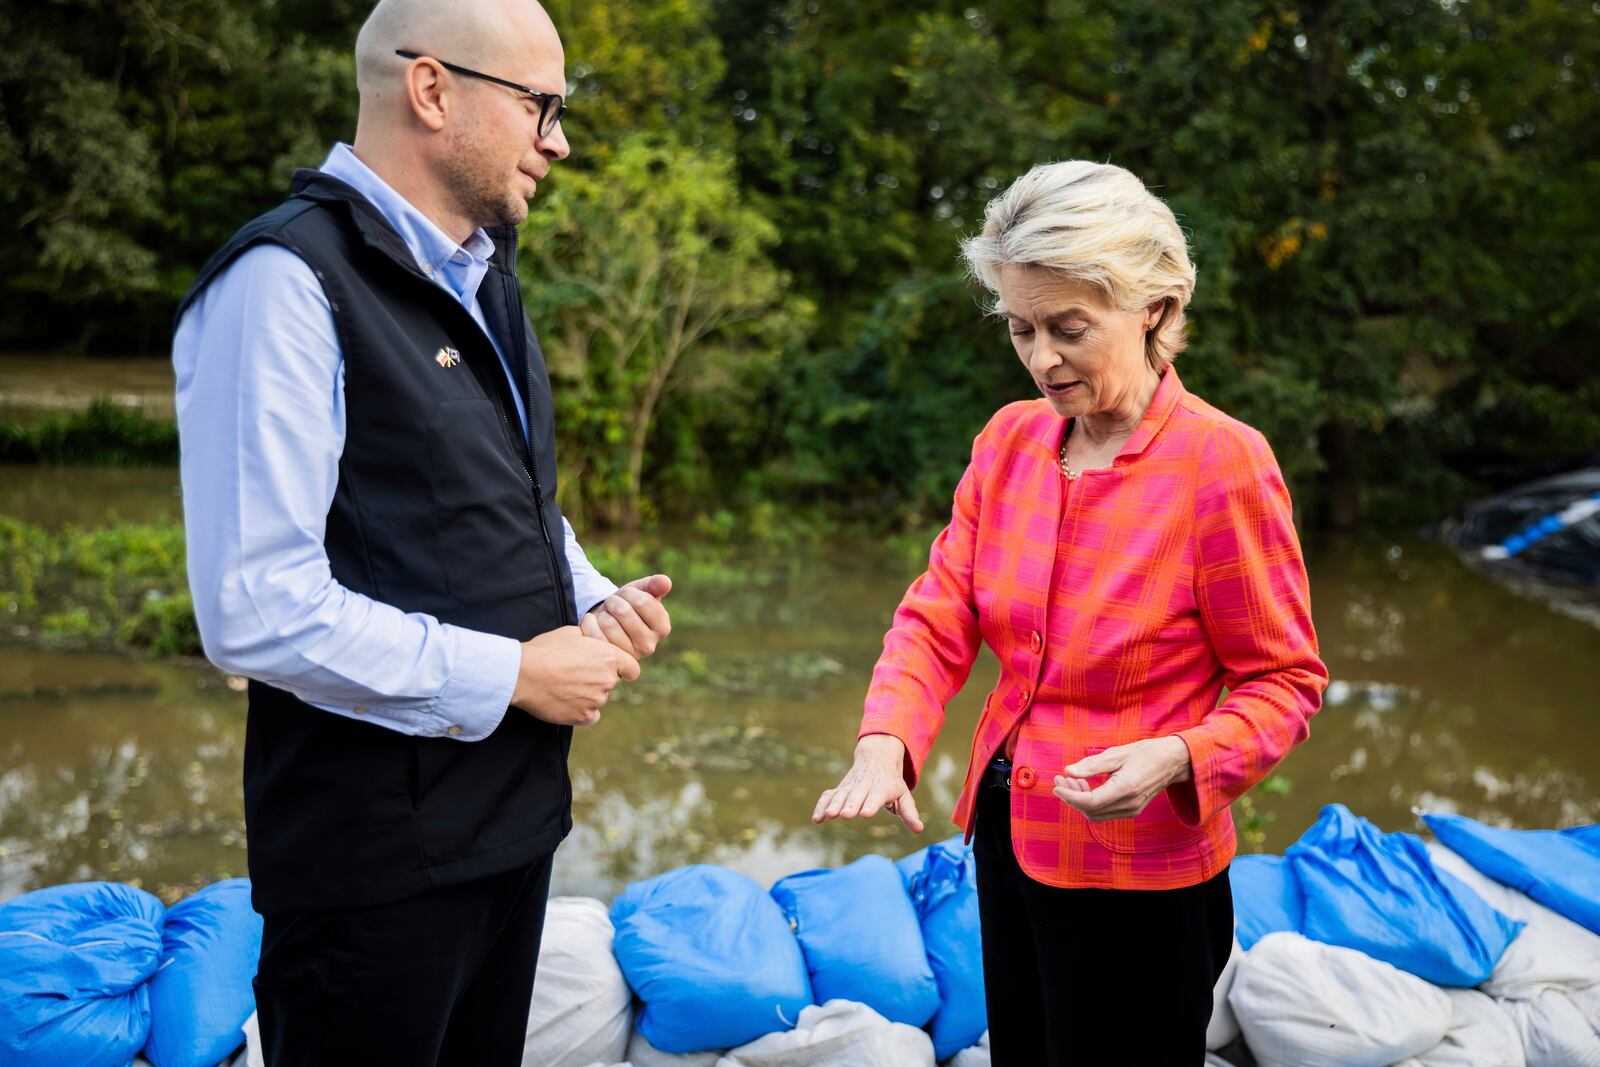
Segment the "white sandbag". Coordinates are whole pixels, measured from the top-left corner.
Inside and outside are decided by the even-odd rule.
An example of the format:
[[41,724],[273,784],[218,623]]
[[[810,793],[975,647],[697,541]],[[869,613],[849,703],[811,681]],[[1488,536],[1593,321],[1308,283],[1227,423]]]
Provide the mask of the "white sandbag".
[[986,1030],[977,1044],[966,1049],[960,1051],[949,1061],[946,1067],[991,1067],[991,1060],[989,1032]]
[[232,1067],[264,1067],[264,1058],[260,1037],[258,1016],[256,1012],[252,1012],[241,1027],[245,1038],[245,1048],[234,1061]]
[[1394,1067],[1524,1067],[1526,1063],[1521,1036],[1512,1018],[1497,1001],[1476,989],[1446,988],[1445,992],[1452,1003],[1452,1022],[1445,1038],[1431,1049]]
[[1206,1034],[1206,1049],[1211,1050],[1220,1049],[1235,1040],[1240,1035],[1240,1028],[1227,999],[1242,955],[1244,951],[1235,936],[1233,941],[1231,953],[1223,971],[1215,984],[1213,1007]]
[[635,1025],[627,1046],[626,1057],[632,1067],[712,1067],[724,1052],[716,1050],[679,1054],[666,1053],[655,1048]]
[[1597,1032],[1600,1033],[1600,982],[1585,989],[1571,992],[1569,997],[1585,1016]]
[[1418,978],[1354,950],[1313,942],[1293,932],[1270,933],[1257,942],[1239,963],[1228,998],[1248,1045],[1262,1067],[1385,1067],[1434,1047],[1443,1038],[1451,1021],[1451,1002],[1443,991]]
[[794,1030],[772,1033],[734,1049],[716,1061],[716,1067],[881,1067],[892,1064],[896,1067],[935,1067],[932,1040],[925,1031],[905,1024],[891,1022],[864,1004],[834,999],[821,1006],[804,1007]]
[[548,903],[525,1039],[523,1067],[580,1067],[592,1063],[613,1063],[625,1059],[632,1025],[632,992],[613,954],[613,927],[605,904],[591,898],[555,897]]
[[1479,987],[1495,998],[1535,1000],[1546,988],[1571,993],[1600,985],[1600,936],[1542,905],[1521,892],[1485,876],[1455,852],[1435,842],[1426,846],[1435,866],[1459,878],[1504,915],[1527,924],[1502,955],[1489,979]]
[[1513,1021],[1521,1037],[1527,1067],[1600,1067],[1600,1036],[1569,995],[1549,989],[1534,1000],[1503,1000],[1499,1002]]

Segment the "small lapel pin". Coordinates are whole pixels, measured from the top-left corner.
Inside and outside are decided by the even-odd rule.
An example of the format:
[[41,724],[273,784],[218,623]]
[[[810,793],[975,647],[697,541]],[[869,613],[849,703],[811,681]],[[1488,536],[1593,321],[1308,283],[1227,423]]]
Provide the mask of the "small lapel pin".
[[453,347],[446,346],[440,349],[434,357],[437,364],[442,367],[447,368],[457,365],[461,359],[459,351]]

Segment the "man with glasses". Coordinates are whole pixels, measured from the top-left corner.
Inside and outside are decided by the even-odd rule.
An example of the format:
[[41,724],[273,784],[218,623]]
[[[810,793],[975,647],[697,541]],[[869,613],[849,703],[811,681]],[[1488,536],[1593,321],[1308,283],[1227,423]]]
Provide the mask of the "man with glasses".
[[555,848],[571,827],[567,758],[573,727],[594,724],[618,679],[631,679],[671,626],[661,600],[672,583],[656,574],[618,589],[591,567],[557,506],[553,411],[544,357],[520,303],[516,233],[539,183],[570,152],[562,127],[565,60],[557,31],[535,0],[381,0],[355,46],[360,108],[354,145],[337,144],[319,170],[297,172],[289,200],[245,226],[207,265],[180,306],[174,347],[190,584],[205,651],[221,668],[250,678],[243,784],[254,904],[265,920],[255,994],[268,1064],[519,1064]]

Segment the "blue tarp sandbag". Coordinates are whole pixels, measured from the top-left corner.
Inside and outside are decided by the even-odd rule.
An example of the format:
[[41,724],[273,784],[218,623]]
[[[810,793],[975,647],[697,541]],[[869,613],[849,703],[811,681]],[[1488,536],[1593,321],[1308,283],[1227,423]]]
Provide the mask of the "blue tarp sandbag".
[[1304,917],[1304,902],[1293,871],[1281,856],[1251,854],[1237,857],[1230,866],[1229,875],[1234,907],[1236,936],[1242,949],[1247,950],[1270,932],[1300,932]]
[[842,868],[805,871],[779,880],[771,891],[801,946],[817,1003],[840,999],[865,1004],[889,1020],[918,1027],[927,1023],[939,1006],[939,991],[925,952],[919,919],[896,866],[884,856],[868,855]]
[[[929,850],[933,846],[926,846],[909,854],[894,863],[909,891],[912,880],[922,872]],[[958,833],[939,843],[971,849],[963,843],[964,834]]]
[[1497,829],[1463,816],[1444,814],[1426,814],[1422,818],[1441,843],[1464,858],[1485,875],[1518,890],[1538,902],[1600,935],[1600,848],[1591,847],[1590,842],[1600,843],[1590,826],[1569,831]]
[[1559,831],[1562,835],[1578,841],[1593,851],[1600,855],[1600,824],[1570,828]]
[[939,1006],[929,1025],[937,1060],[944,1061],[963,1049],[978,1044],[987,1026],[981,931],[973,850],[958,836],[923,850],[924,865],[912,878],[908,889],[920,920],[927,957],[939,990]]
[[804,958],[784,916],[769,894],[748,877],[720,867],[694,864],[629,886],[612,905],[610,916],[615,928],[614,951],[625,977],[644,1005],[637,1026],[652,1046],[665,1053],[686,1053],[739,1046],[771,1032],[792,1029],[801,1009],[813,1003]]
[[0,905],[0,1062],[10,1067],[125,1067],[145,1044],[150,1025],[149,980],[159,966],[164,905],[153,895],[125,884],[96,882],[61,885],[29,893]]
[[1286,853],[1306,903],[1302,933],[1313,940],[1354,949],[1441,986],[1472,987],[1488,979],[1499,958],[1525,924],[1508,919],[1453,876],[1435,869],[1420,839],[1411,834],[1385,833],[1366,820],[1355,817],[1342,803],[1325,806],[1318,821]]
[[239,877],[210,885],[171,907],[166,913],[160,969],[150,981],[151,1027],[143,1055],[156,1067],[212,1067],[243,1044],[242,1025],[255,1009],[252,985],[260,950],[263,923],[250,904],[250,880]]
[[[897,861],[895,865],[901,876],[903,883],[909,891],[913,881],[923,870],[930,846],[926,846],[911,853]],[[951,839],[959,844],[960,839],[959,835]]]

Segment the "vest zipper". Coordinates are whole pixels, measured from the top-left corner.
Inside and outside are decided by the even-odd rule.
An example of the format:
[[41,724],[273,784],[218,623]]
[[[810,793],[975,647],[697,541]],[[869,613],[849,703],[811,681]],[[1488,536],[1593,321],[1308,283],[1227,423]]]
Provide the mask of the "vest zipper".
[[[531,362],[528,357],[524,317],[520,299],[520,283],[516,271],[520,242],[520,229],[512,228],[511,285],[507,292],[508,316],[514,332],[515,349],[523,364],[524,407],[528,414],[528,432],[525,436],[528,464],[525,468],[532,484],[541,532],[547,549],[547,558],[562,617],[568,625],[576,625],[576,620],[570,618],[564,586],[551,535],[547,524],[535,450],[531,440],[531,430],[533,423],[533,395],[531,373]],[[508,418],[502,408],[502,419]]]

